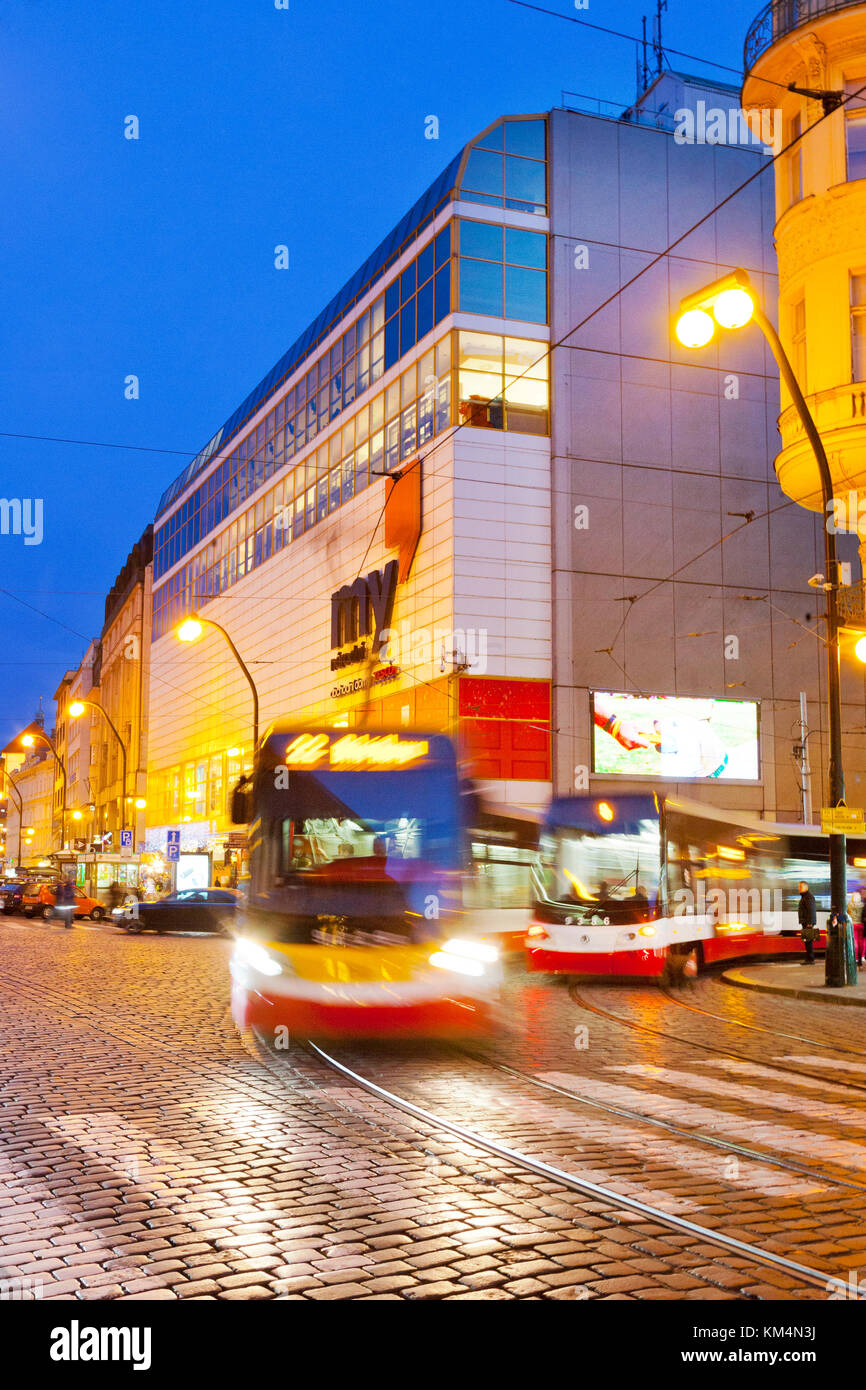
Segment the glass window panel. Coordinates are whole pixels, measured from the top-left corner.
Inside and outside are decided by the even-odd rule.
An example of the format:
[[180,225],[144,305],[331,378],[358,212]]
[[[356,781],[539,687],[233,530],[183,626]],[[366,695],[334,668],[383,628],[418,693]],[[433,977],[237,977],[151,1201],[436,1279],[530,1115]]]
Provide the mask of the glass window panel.
[[331,379],[330,386],[330,397],[329,418],[333,419],[341,413],[342,405],[342,375],[341,373]]
[[419,398],[418,407],[418,442],[420,447],[432,437],[434,430],[435,406],[435,383]]
[[402,373],[400,380],[400,395],[401,405],[405,406],[414,401],[418,391],[418,379],[417,366],[414,364]]
[[503,420],[503,410],[501,398],[502,383],[501,378],[489,373],[461,371],[459,375],[459,417],[462,424],[476,428],[502,428]]
[[866,116],[860,115],[847,118],[846,123],[847,151],[847,177],[849,181],[866,178]]
[[544,120],[532,121],[512,121],[504,121],[505,148],[508,153],[540,159],[545,159],[545,124]]
[[366,407],[358,412],[354,422],[355,426],[356,440],[359,442],[367,438],[369,434],[369,407]]
[[316,518],[315,495],[315,487],[308,487],[305,493],[305,529],[310,529],[315,523]]
[[375,397],[370,406],[370,433],[374,433],[383,427],[384,421],[384,394],[381,393]]
[[[463,179],[462,188],[501,197],[503,189],[503,159],[501,155],[477,149],[470,150]],[[513,196],[526,196],[519,193]]]
[[486,134],[480,137],[476,143],[480,147],[487,149],[497,150],[501,151],[503,148],[503,122],[499,121]]
[[503,228],[499,225],[468,220],[461,220],[459,226],[459,253],[461,257],[466,256],[484,260],[501,261],[503,256]]
[[385,330],[384,355],[384,369],[388,370],[399,358],[399,321],[396,317],[387,321]]
[[360,316],[357,325],[357,342],[358,346],[369,342],[371,333],[371,315],[369,310]]
[[434,282],[431,280],[420,289],[417,296],[417,337],[420,341],[430,332],[434,324]]
[[356,343],[356,325],[354,324],[344,333],[342,341],[343,362],[354,355]]
[[329,388],[325,385],[320,391],[318,397],[318,430],[324,429],[328,422],[330,409],[329,396]]
[[366,487],[370,478],[367,473],[370,466],[370,445],[362,443],[354,452],[354,491],[359,492]]
[[350,453],[344,460],[342,466],[342,500],[344,503],[350,500],[354,494],[355,462],[354,453]]
[[385,318],[386,322],[396,313],[399,307],[399,281],[395,279],[391,284],[386,287],[385,294]]
[[327,515],[329,495],[328,473],[318,479],[316,493],[316,514],[317,520],[321,520]]
[[450,261],[437,271],[435,278],[435,322],[438,323],[450,313],[451,284],[450,279]]
[[400,303],[404,304],[415,295],[417,287],[417,263],[413,260],[400,275]]
[[416,301],[413,297],[400,310],[400,356],[404,355],[414,347],[416,339]]
[[370,375],[371,353],[370,346],[366,345],[360,348],[356,360],[356,388],[358,396],[368,389],[371,379]]
[[511,266],[505,266],[505,317],[543,324],[547,319],[547,279],[546,272]]
[[402,411],[401,420],[401,440],[400,445],[401,459],[405,459],[415,452],[416,446],[417,424],[417,416],[415,402]]
[[521,200],[527,203],[534,204],[543,210],[546,198],[545,179],[545,164],[507,156],[505,156],[505,190],[507,198]]
[[371,307],[371,332],[373,336],[384,327],[385,318],[384,303],[384,296],[381,296]]
[[436,359],[435,375],[440,379],[446,377],[451,367],[452,356],[451,347],[451,334],[447,334],[437,343],[435,351]]
[[440,230],[435,239],[435,261],[437,270],[441,268],[450,257],[451,251],[451,223],[449,222]]
[[275,467],[278,468],[283,464],[285,456],[285,431],[281,428],[276,435],[274,443],[274,451]]
[[354,417],[349,423],[344,426],[340,434],[341,446],[341,454],[345,455],[352,451],[354,446],[355,428],[355,421]]
[[459,335],[459,365],[461,370],[492,372],[498,377],[502,377],[504,340],[498,335],[486,334],[463,331]]
[[542,233],[536,233],[519,229],[505,228],[505,258],[506,262],[527,267],[546,269],[547,261],[547,237]]
[[501,318],[503,314],[503,284],[502,267],[500,263],[469,260],[461,258],[459,264],[459,307],[462,312],[472,312]]
[[399,417],[387,423],[385,433],[385,467],[388,472],[392,471],[399,462],[400,428],[400,421]]
[[332,511],[339,507],[341,503],[341,467],[338,465],[331,469],[329,476],[329,510]]
[[[380,474],[383,470],[384,454],[384,434],[383,430],[379,430],[372,435],[370,442],[370,470],[371,474]],[[359,450],[355,457],[358,458]]]
[[330,351],[330,366],[329,375],[332,376],[340,371],[342,364],[342,340],[338,340],[332,347]]
[[303,534],[305,515],[304,496],[299,496],[295,499],[294,508],[293,536],[295,539]]
[[424,284],[432,275],[434,270],[434,244],[432,240],[419,254],[417,262],[417,274],[419,286]]
[[399,381],[395,381],[389,386],[385,394],[385,418],[389,420],[400,411],[400,392]]
[[549,352],[547,344],[526,339],[505,338],[505,371],[506,381],[509,377],[520,376],[547,382],[548,377],[548,360]]
[[307,394],[307,380],[305,376],[296,384],[295,391],[295,400],[296,412],[306,402]]
[[343,379],[343,408],[345,409],[353,403],[355,398],[355,375],[356,359],[352,358],[348,363],[344,364]]

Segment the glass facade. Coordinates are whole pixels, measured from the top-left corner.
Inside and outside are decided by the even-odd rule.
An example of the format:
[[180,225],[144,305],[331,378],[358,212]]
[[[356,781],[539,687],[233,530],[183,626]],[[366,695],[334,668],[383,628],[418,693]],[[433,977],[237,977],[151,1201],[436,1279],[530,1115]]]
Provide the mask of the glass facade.
[[270,413],[156,531],[154,539],[154,581],[159,579],[188,552],[238,508],[347,408],[451,311],[451,226],[450,222],[349,328],[337,342],[276,405]]
[[457,225],[459,240],[458,308],[462,311],[543,324],[548,320],[547,291],[547,234],[488,223],[461,219]]
[[504,119],[474,141],[469,150],[460,186],[460,197],[465,200],[544,216],[547,212],[546,141],[546,120],[540,118],[522,120]]
[[478,428],[493,428],[536,434],[548,434],[549,427],[548,346],[542,342],[467,331],[458,333],[457,372],[457,398],[459,423]]

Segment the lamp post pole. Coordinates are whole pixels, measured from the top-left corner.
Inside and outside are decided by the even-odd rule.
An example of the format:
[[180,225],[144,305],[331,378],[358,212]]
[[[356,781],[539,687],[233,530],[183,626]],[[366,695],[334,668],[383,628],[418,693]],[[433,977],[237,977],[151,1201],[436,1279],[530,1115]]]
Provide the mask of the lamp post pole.
[[76,699],[70,707],[70,712],[77,706],[81,706],[72,717],[76,717],[83,712],[83,708],[90,708],[99,712],[103,717],[117,740],[120,749],[122,777],[122,789],[119,821],[121,834],[126,827],[125,811],[126,801],[127,771],[127,754],[125,745],[122,738],[110,717],[104,708],[95,702],[87,700]]
[[[796,410],[817,465],[823,504],[824,560],[825,570],[828,734],[828,797],[831,810],[844,804],[845,791],[842,752],[842,723],[838,604],[839,575],[834,529],[830,529],[833,506],[833,480],[823,441],[777,332],[762,308],[747,271],[740,268],[683,300],[676,334],[686,347],[702,347],[713,337],[714,322],[725,328],[741,328],[753,317],[766,339]],[[841,915],[843,936],[829,934],[825,965],[827,986],[835,987],[856,983],[856,969],[848,941],[847,922],[847,866],[845,834],[834,831],[829,836],[831,906]]]
[[17,853],[16,868],[20,873],[21,863],[21,843],[23,819],[23,801],[20,794],[11,779],[10,775],[7,773],[5,779],[8,791],[14,794],[17,806],[19,819],[18,823],[17,844]]
[[[253,705],[253,756],[258,745],[259,737],[259,699],[257,689],[251,674],[227,631],[218,623],[211,619],[202,617],[196,614],[189,617],[181,625],[178,631],[179,636],[186,624],[198,624],[211,627],[220,633],[228,646],[247,681],[251,692]],[[186,641],[193,640],[200,634],[196,633],[194,637],[190,638],[182,636],[180,640]]]
[[42,731],[32,732],[27,736],[33,740],[39,738],[50,750],[60,770],[62,779],[63,793],[61,812],[61,835],[60,852],[64,850],[67,798],[67,774],[65,765],[58,752],[51,738]]
[[[845,790],[842,748],[842,720],[838,605],[837,598],[839,579],[835,533],[830,524],[833,511],[833,480],[824,445],[812,415],[775,328],[755,297],[754,319],[765,336],[796,409],[817,463],[822,490],[825,578],[828,587],[826,591],[826,623],[828,734],[828,788],[829,806],[834,809],[844,802]],[[847,911],[847,851],[845,833],[829,834],[831,906],[844,915]],[[825,963],[825,982],[828,987],[839,987],[847,984],[846,951],[831,951],[829,940]]]

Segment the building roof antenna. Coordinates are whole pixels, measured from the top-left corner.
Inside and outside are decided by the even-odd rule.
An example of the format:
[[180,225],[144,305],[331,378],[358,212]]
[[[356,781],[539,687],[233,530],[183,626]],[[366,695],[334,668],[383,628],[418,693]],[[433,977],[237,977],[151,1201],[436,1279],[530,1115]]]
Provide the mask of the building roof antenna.
[[656,13],[653,28],[653,46],[656,66],[654,77],[661,76],[664,66],[664,52],[662,44],[662,14],[668,7],[668,0],[657,0]]

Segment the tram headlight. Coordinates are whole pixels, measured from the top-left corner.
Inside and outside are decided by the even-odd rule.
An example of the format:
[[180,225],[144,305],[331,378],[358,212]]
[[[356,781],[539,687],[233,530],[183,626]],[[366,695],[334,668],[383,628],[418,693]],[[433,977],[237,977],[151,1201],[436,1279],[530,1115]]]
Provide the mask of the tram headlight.
[[499,959],[499,949],[485,942],[459,938],[447,939],[429,958],[430,964],[436,968],[449,970],[469,976],[479,977],[485,973],[485,966],[495,964]]
[[656,928],[651,926],[646,926],[639,929],[639,935],[646,937],[650,937],[656,935]]
[[262,974],[273,976],[282,973],[282,966],[267,949],[258,943],[247,938],[236,938],[234,956],[238,961]]

